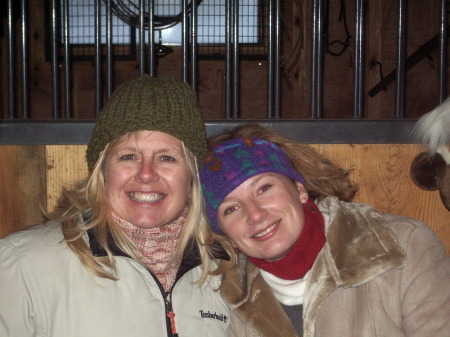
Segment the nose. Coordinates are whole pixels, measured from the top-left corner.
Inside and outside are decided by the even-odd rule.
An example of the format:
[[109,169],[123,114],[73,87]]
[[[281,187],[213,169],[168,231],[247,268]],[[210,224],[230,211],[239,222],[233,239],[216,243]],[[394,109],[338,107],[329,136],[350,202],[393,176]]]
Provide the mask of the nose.
[[156,181],[159,179],[159,175],[153,164],[149,162],[143,162],[139,168],[135,176],[135,180],[138,182],[143,183],[151,183]]
[[247,219],[249,224],[257,224],[261,223],[266,217],[267,215],[267,210],[262,205],[257,202],[253,201],[249,201],[246,206],[247,214]]

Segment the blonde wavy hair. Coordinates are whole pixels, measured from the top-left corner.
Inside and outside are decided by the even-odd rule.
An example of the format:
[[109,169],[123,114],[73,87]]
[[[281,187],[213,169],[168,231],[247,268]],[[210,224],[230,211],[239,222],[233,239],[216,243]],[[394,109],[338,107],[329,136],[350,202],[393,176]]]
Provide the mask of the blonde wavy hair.
[[[58,205],[57,210],[46,216],[50,219],[61,222],[64,239],[70,248],[78,257],[87,270],[100,277],[116,280],[118,279],[115,261],[108,243],[108,235],[111,235],[115,243],[121,250],[140,263],[145,266],[139,257],[138,250],[132,241],[119,226],[113,221],[110,210],[105,197],[105,179],[103,171],[103,167],[107,157],[114,145],[131,137],[136,132],[131,132],[120,137],[106,145],[92,171],[87,178],[80,181],[71,189],[63,189]],[[214,257],[219,252],[225,250],[232,262],[235,257],[233,248],[221,237],[212,232],[207,219],[200,185],[196,158],[192,152],[183,145],[184,153],[192,177],[191,190],[188,202],[188,212],[174,259],[181,258],[186,251],[196,242],[202,262],[202,274],[197,283],[202,285],[206,280],[209,274],[220,274],[231,262],[222,260],[217,261]],[[100,245],[106,251],[106,257],[98,257],[93,255],[89,246],[83,238],[86,232],[92,229]]]
[[345,201],[350,201],[354,196],[358,189],[357,185],[352,182],[349,177],[350,170],[344,169],[337,166],[309,145],[292,141],[258,124],[249,123],[237,127],[225,133],[208,139],[208,148],[212,148],[218,144],[236,138],[257,138],[267,140],[277,145],[283,150],[298,172],[304,177],[305,181],[304,186],[311,198],[320,200],[328,196],[333,196]]

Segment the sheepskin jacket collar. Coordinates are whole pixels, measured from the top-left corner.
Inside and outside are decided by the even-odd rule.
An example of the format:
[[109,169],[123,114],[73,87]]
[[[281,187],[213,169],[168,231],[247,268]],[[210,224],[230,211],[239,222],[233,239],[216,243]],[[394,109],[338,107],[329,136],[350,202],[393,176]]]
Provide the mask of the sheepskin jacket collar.
[[[319,208],[329,219],[327,234],[327,242],[318,256],[311,270],[307,283],[303,307],[303,330],[304,336],[314,336],[314,323],[323,302],[329,294],[340,287],[354,287],[369,281],[388,270],[394,268],[400,268],[406,265],[406,255],[402,248],[398,245],[397,240],[380,213],[369,205],[342,202],[335,198],[329,197],[318,204]],[[234,311],[236,316],[263,336],[283,337],[297,335],[287,316],[256,268],[241,255],[238,263],[224,274],[220,290],[222,296]]]

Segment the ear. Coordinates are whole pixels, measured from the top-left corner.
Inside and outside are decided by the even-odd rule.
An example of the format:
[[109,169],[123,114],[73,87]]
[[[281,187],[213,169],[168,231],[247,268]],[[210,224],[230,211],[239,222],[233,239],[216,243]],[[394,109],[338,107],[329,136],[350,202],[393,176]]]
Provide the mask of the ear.
[[410,175],[412,180],[419,188],[430,191],[434,191],[438,189],[437,173],[439,165],[439,157],[443,163],[443,160],[441,156],[432,155],[430,152],[422,152],[417,155],[413,160],[410,167]]
[[439,191],[441,199],[445,207],[450,211],[450,164],[445,167],[445,168],[439,176]]
[[309,198],[309,195],[305,188],[303,184],[297,181],[295,181],[295,183],[297,190],[298,191],[301,203],[303,204],[307,202]]

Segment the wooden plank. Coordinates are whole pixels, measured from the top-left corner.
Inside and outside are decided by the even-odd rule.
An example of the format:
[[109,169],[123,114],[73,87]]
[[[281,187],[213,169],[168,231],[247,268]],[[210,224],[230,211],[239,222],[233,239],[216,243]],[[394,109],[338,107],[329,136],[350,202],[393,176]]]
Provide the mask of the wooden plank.
[[46,145],[47,163],[47,175],[46,184],[48,193],[47,198],[47,211],[53,211],[61,194],[62,188],[69,188],[78,181],[86,177],[88,172],[85,157],[86,145]]
[[433,192],[421,190],[411,181],[409,173],[410,164],[415,156],[423,150],[420,145],[410,144],[379,144],[363,145],[341,144],[339,145],[328,144],[324,145],[314,145],[318,150],[337,164],[343,167],[353,169],[351,179],[359,184],[359,191],[353,201],[371,204],[382,212],[403,215],[424,221],[433,229],[445,245],[449,255],[450,253],[450,214],[443,205],[437,191]]
[[45,176],[45,152],[43,146],[19,146],[5,145],[0,147],[0,211],[1,224],[0,227],[0,238],[12,232],[26,228],[34,224],[42,222],[43,218],[41,213],[41,209],[45,209],[46,205]]

